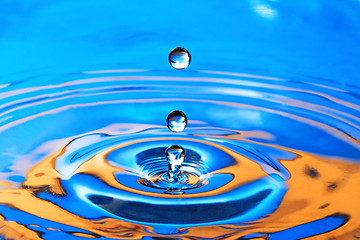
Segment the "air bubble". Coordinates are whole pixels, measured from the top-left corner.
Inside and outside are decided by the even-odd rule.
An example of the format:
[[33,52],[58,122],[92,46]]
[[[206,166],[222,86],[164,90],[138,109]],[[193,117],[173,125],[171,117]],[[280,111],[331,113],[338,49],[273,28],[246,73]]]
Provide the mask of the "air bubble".
[[185,151],[182,147],[177,145],[173,145],[166,150],[165,156],[168,162],[168,174],[169,180],[173,182],[177,182],[180,178],[181,174],[181,166],[186,156]]
[[170,130],[174,132],[180,132],[184,130],[186,128],[187,124],[187,118],[185,114],[181,111],[179,110],[175,110],[169,114],[166,121],[167,121],[167,125]]
[[180,47],[176,47],[178,48],[173,49],[169,55],[169,62],[171,66],[177,69],[183,69],[187,68],[191,61],[191,56],[189,52],[184,48]]

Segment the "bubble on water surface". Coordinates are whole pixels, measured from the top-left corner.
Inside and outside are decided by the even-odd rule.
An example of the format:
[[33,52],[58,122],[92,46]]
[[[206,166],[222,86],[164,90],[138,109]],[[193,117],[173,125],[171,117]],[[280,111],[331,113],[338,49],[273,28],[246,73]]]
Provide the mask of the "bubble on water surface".
[[177,69],[183,69],[187,68],[191,61],[191,56],[189,52],[184,48],[180,47],[175,47],[177,48],[173,49],[169,55],[169,62],[171,65],[173,67]]
[[186,128],[187,124],[187,119],[186,114],[179,110],[175,110],[168,115],[167,120],[167,125],[170,130],[174,132],[180,132],[184,130]]

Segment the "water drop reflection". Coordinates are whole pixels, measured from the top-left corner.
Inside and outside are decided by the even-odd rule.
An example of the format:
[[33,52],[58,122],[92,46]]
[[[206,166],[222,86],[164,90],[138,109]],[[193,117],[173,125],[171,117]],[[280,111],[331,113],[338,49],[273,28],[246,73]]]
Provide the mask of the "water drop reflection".
[[187,68],[191,61],[191,56],[189,52],[184,48],[180,47],[176,47],[178,48],[173,49],[169,55],[169,62],[171,66],[177,69],[183,69]]
[[167,118],[167,125],[170,130],[174,132],[180,132],[184,130],[186,128],[187,124],[187,118],[185,114],[182,111],[176,110],[170,113]]

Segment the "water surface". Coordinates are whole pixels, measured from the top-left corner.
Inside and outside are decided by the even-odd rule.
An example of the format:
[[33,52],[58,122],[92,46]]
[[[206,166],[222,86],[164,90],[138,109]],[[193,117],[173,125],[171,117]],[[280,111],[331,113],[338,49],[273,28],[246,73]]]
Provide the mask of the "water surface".
[[[360,126],[358,71],[358,2],[339,3],[330,1],[292,3],[285,1],[251,1],[222,3],[129,3],[60,1],[45,4],[35,1],[12,3],[6,1],[0,5],[9,10],[3,17],[0,44],[2,50],[0,96],[0,233],[3,239],[232,239],[359,239],[359,194],[357,190],[360,179],[359,150]],[[187,154],[180,169],[182,174],[177,184],[167,179],[168,163],[165,157],[166,149],[174,145],[181,146]],[[191,54],[191,65],[182,70],[172,68],[168,62],[168,54],[177,46],[185,47]],[[185,112],[188,123],[183,131],[171,131],[167,125],[167,117],[174,109]]]

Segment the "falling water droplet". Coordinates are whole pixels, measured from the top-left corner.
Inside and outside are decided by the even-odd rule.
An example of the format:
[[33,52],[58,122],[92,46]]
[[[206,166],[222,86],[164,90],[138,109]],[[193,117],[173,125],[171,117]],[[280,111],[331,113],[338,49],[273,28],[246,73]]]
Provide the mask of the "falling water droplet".
[[191,61],[191,56],[189,52],[184,48],[180,47],[176,47],[178,48],[173,49],[169,55],[169,62],[171,65],[173,67],[177,69],[183,69],[187,68]]
[[182,147],[177,145],[173,145],[166,150],[165,156],[168,162],[168,176],[170,181],[175,182],[179,181],[181,174],[181,166],[186,156],[185,151]]
[[167,125],[170,130],[174,132],[180,132],[184,130],[186,128],[187,124],[187,118],[185,114],[181,111],[177,110],[173,111],[168,115],[166,122],[167,120]]

